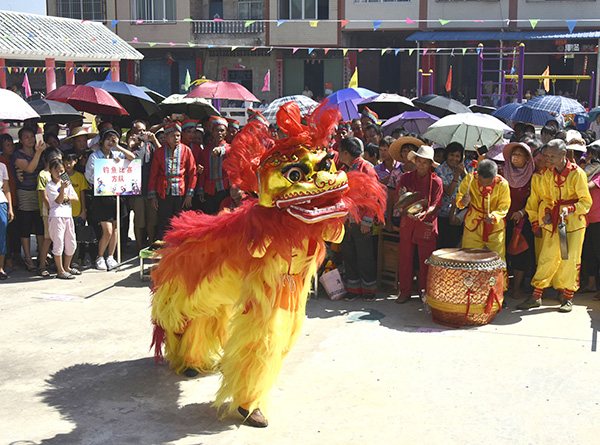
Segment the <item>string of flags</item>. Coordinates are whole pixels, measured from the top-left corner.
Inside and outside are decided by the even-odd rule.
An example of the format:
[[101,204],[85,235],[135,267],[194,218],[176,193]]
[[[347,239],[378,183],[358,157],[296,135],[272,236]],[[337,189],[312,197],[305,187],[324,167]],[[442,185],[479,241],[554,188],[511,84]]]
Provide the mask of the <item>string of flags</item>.
[[2,66],[1,68],[4,72],[13,73],[35,73],[42,72],[44,73],[48,70],[65,70],[77,72],[87,72],[92,71],[98,73],[106,72],[117,69],[113,67],[91,67],[87,66],[71,67],[50,67],[12,66]]

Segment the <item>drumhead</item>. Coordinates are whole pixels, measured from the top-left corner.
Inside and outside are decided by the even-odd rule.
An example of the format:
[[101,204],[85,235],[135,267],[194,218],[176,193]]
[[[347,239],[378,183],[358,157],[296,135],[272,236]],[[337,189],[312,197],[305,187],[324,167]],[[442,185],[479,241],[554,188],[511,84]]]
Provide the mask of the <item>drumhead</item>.
[[505,263],[501,259],[497,252],[484,249],[445,248],[434,251],[428,261],[429,265],[437,265],[445,267],[468,268],[476,268],[483,267],[488,268],[505,267]]

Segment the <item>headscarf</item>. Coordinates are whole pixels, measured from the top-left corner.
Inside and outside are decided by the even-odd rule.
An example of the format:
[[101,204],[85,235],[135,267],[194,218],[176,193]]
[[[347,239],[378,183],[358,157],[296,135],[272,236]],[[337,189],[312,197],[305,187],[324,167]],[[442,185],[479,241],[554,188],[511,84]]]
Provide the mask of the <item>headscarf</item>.
[[[505,178],[508,182],[510,187],[515,188],[520,188],[526,186],[530,181],[535,169],[535,163],[530,148],[527,144],[520,142],[513,142],[515,143],[510,143],[504,146],[503,151],[504,158],[505,160],[503,173]],[[512,164],[511,159],[513,150],[518,147],[521,148],[527,153],[528,160],[523,167],[517,168]]]

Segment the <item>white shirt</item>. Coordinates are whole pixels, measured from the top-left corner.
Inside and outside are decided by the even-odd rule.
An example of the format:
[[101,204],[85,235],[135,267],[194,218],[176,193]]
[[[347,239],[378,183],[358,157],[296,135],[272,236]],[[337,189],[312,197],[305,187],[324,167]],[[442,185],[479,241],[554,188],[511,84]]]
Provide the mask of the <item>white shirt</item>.
[[111,155],[107,158],[104,154],[101,149],[97,150],[90,155],[86,164],[85,173],[85,177],[89,184],[93,187],[94,183],[94,168],[96,159],[103,159],[116,158],[125,159],[125,155],[119,150],[115,148],[112,148],[110,154]]
[[[72,210],[70,202],[60,204],[56,202],[56,200],[60,194],[61,182],[57,183],[50,179],[46,185],[46,193],[48,197],[50,207],[49,210],[49,217],[65,217],[72,218]],[[77,197],[76,193],[71,185],[69,185],[66,191],[66,195],[70,198]]]
[[5,181],[8,182],[9,178],[8,171],[5,164],[1,163],[0,164],[0,203],[7,203],[8,201],[3,189],[3,185]]

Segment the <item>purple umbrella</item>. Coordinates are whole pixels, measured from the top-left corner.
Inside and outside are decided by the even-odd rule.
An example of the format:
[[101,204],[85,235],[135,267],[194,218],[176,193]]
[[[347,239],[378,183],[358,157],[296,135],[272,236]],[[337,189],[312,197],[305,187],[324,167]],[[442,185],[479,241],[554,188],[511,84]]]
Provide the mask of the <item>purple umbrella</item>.
[[410,133],[422,134],[435,122],[441,118],[420,110],[416,111],[407,111],[391,118],[383,124],[384,135],[391,135],[394,129],[398,127],[404,127],[404,129]]
[[339,109],[342,115],[342,119],[345,121],[361,117],[355,102],[363,98],[375,96],[379,93],[364,88],[358,87],[356,88],[347,88],[339,90],[328,96],[325,100],[328,104],[334,105]]

